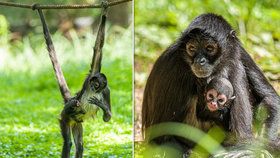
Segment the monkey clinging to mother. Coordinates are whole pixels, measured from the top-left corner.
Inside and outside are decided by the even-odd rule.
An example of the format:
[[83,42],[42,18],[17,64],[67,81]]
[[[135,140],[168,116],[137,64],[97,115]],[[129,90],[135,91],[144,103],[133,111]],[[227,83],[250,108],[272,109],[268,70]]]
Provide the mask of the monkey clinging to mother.
[[[255,110],[260,106],[264,106],[267,110],[268,114],[265,121],[265,131],[264,138],[271,143],[279,144],[279,138],[278,134],[280,123],[280,97],[266,78],[263,73],[243,47],[234,30],[226,20],[222,16],[210,13],[196,17],[178,39],[164,51],[156,61],[152,69],[145,86],[142,111],[142,125],[143,131],[152,126],[164,122],[179,122],[187,124],[207,132],[211,126],[211,120],[206,120],[202,118],[206,106],[204,96],[205,88],[211,79],[216,78],[226,78],[232,85],[235,97],[232,101],[229,111],[229,119],[227,121],[228,126],[226,130],[232,135],[234,141],[229,144],[224,143],[228,146],[234,146],[239,144],[251,142],[255,139],[253,132],[253,121]],[[195,145],[186,141],[181,141],[180,138],[174,138],[183,143],[190,149]],[[167,140],[162,137],[151,141],[161,143]]]

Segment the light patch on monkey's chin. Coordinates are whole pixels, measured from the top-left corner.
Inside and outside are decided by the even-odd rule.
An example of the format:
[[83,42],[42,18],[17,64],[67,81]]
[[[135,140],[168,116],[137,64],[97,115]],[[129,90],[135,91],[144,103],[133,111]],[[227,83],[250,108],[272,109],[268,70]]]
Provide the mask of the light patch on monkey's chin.
[[212,73],[212,71],[208,70],[199,69],[195,68],[197,67],[191,66],[192,71],[195,75],[196,77],[201,78],[205,78],[209,77]]

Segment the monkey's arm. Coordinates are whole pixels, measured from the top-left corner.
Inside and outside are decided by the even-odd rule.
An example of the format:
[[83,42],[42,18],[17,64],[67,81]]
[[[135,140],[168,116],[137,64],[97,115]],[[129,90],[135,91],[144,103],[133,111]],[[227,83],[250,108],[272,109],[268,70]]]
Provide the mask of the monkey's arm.
[[45,40],[49,54],[50,59],[52,63],[55,74],[60,90],[62,96],[64,100],[64,104],[65,103],[71,98],[71,96],[67,83],[65,79],[62,71],[60,65],[56,56],[56,52],[50,35],[49,30],[44,17],[43,13],[41,9],[38,9],[38,12],[42,23],[44,35]]
[[110,95],[110,88],[109,90],[108,86],[103,90],[103,94],[104,100],[107,105],[107,107],[108,107],[110,112],[111,112],[111,108]]
[[245,96],[249,96],[248,91],[248,86],[246,83],[247,81],[245,71],[241,62],[235,62],[235,69],[231,71],[238,71],[238,73],[230,73],[233,74],[239,74],[237,75],[230,75],[229,77],[233,87],[235,91],[236,98],[233,101],[233,105],[231,106],[230,115],[230,129],[234,132],[236,136],[238,141],[248,140],[252,139],[253,135],[252,130],[252,114],[251,105],[249,101],[249,97]]
[[109,121],[112,115],[111,110],[110,94],[110,90],[107,86],[103,91],[104,102],[106,106],[108,109],[108,111],[104,119],[104,116],[103,119],[105,122]]
[[251,88],[258,103],[262,102],[267,108],[269,115],[266,121],[266,137],[273,141],[277,139],[278,133],[278,131],[280,127],[280,98],[276,91],[275,90],[265,77],[259,67],[255,64],[253,60],[248,53],[244,50],[243,51],[242,58],[242,62],[245,68],[248,79],[250,84],[250,88]]
[[92,75],[98,72],[100,72],[101,68],[102,54],[102,50],[104,43],[105,31],[105,27],[107,16],[107,1],[102,1],[103,9],[102,8],[101,18],[101,22],[100,22],[98,31],[96,39],[95,44],[93,51],[94,52],[93,55],[91,64],[91,68],[90,72]]
[[108,107],[108,105],[105,101],[103,102],[102,102],[95,97],[92,97],[88,100],[90,104],[94,104],[101,108],[103,111],[103,120],[104,122],[108,122],[111,118],[111,112]]
[[108,88],[105,88],[103,92],[102,91],[103,97],[103,101],[99,100],[95,97],[94,96],[89,99],[88,101],[90,104],[94,104],[101,108],[103,111],[103,120],[104,122],[108,122],[111,118],[110,100],[110,92]]

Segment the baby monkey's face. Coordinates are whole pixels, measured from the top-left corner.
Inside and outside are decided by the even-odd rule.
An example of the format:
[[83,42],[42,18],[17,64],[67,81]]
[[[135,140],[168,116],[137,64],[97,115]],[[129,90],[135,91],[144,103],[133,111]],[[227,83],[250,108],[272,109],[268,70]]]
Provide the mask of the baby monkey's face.
[[230,101],[234,99],[235,97],[234,95],[234,91],[233,87],[231,83],[228,79],[224,78],[213,78],[208,84],[206,87],[205,94],[205,98],[207,106],[207,107],[211,112],[219,110],[222,110],[228,106],[229,106]]
[[206,100],[207,106],[208,108],[211,112],[216,111],[225,107],[226,107],[226,104],[228,100],[229,96],[226,95],[226,94],[219,92],[215,89],[211,89],[206,92]]
[[107,79],[105,75],[101,73],[99,73],[95,74],[90,80],[90,84],[89,82],[92,91],[98,93],[100,93],[107,85]]

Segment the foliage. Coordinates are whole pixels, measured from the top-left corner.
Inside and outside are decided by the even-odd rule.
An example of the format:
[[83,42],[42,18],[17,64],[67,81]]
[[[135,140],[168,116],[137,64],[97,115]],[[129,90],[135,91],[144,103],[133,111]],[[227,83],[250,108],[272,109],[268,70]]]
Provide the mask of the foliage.
[[[226,131],[217,126],[213,126],[207,133],[205,133],[199,129],[193,127],[183,123],[169,122],[165,122],[150,127],[145,131],[146,138],[151,139],[157,138],[161,136],[167,136],[165,139],[170,139],[170,141],[158,144],[154,142],[149,142],[145,141],[140,143],[135,143],[135,157],[138,158],[159,157],[170,158],[178,157],[203,158],[208,158],[211,154],[211,157],[215,158],[234,157],[254,157],[273,158],[272,154],[271,154],[266,150],[261,142],[256,141],[253,143],[247,145],[243,144],[233,147],[223,148],[220,144],[224,139],[226,135]],[[196,142],[196,144],[192,151],[187,152],[180,142],[175,140],[172,138],[168,138],[168,135],[177,136],[191,141]]]
[[278,52],[280,45],[280,1],[275,0],[265,1],[260,1],[252,0],[248,1],[212,0],[200,1],[194,0],[187,1],[171,0],[162,0],[156,1],[143,0],[135,2],[135,43],[136,47],[135,51],[136,57],[136,63],[140,63],[140,68],[136,69],[137,73],[146,72],[150,69],[146,67],[142,64],[143,60],[152,64],[155,60],[164,49],[173,42],[195,17],[203,13],[211,12],[222,15],[233,27],[237,31],[240,38],[245,47],[264,71],[271,72],[277,75],[276,80],[280,80],[280,56]]
[[[32,11],[31,9],[13,8],[15,7],[0,6],[1,9],[0,14],[2,14],[6,15],[8,19],[11,23],[11,25],[16,26],[21,26],[25,24],[29,25],[30,26],[35,26],[40,24],[40,21],[37,14],[37,11]],[[98,9],[78,9],[80,10],[72,9],[68,9],[63,10],[59,10],[61,11],[53,10],[45,10],[44,12],[46,13],[46,17],[50,23],[50,24],[55,25],[57,25],[59,21],[57,20],[64,18],[64,20],[70,19],[68,20],[70,20],[80,16],[93,16],[97,18],[99,18],[95,16],[99,15],[100,10]],[[42,4],[84,4],[99,3],[99,1],[92,1],[86,0],[82,1],[72,0],[35,0],[37,1],[31,0],[13,0],[12,2],[18,3],[27,4],[31,5],[35,3]],[[55,17],[57,18],[52,18]]]
[[[0,45],[0,52],[1,56],[0,61],[0,118],[0,157],[59,157],[62,145],[62,140],[59,129],[58,121],[60,110],[62,110],[63,104],[46,49],[42,34],[31,34],[18,41],[4,45]],[[107,31],[102,65],[102,71],[106,74],[111,91],[112,114],[112,118],[109,123],[104,123],[102,119],[102,112],[100,111],[94,120],[89,119],[84,124],[84,157],[132,157],[132,151],[132,52],[131,29],[124,30],[123,28],[112,27]],[[89,33],[83,38],[79,38],[75,31],[72,29],[70,41],[57,31],[53,36],[54,43],[58,54],[58,58],[60,62],[70,89],[72,93],[77,92],[81,87],[84,79],[89,69],[92,55],[92,48],[96,37]],[[72,155],[75,149],[72,148]]]
[[3,45],[7,44],[8,40],[7,41],[8,37],[8,32],[9,34],[8,27],[8,23],[5,17],[6,16],[0,15],[0,44]]
[[[213,154],[219,151],[226,151],[220,145],[221,141],[225,138],[225,134],[223,130],[216,126],[209,130],[207,134],[200,130],[194,127],[182,123],[168,122],[166,123],[162,123],[152,126],[145,131],[146,138],[152,139],[157,138],[161,136],[168,135],[177,136],[181,138],[185,138],[192,141],[197,142],[197,144],[193,151],[193,152],[198,153],[202,156],[203,152],[204,157],[208,157],[210,153]],[[151,143],[145,142],[140,145],[138,143],[136,146],[137,151],[135,152],[135,156],[140,158],[143,157],[182,157],[184,150],[177,142],[173,141],[161,144]],[[211,146],[207,145],[211,143]]]

